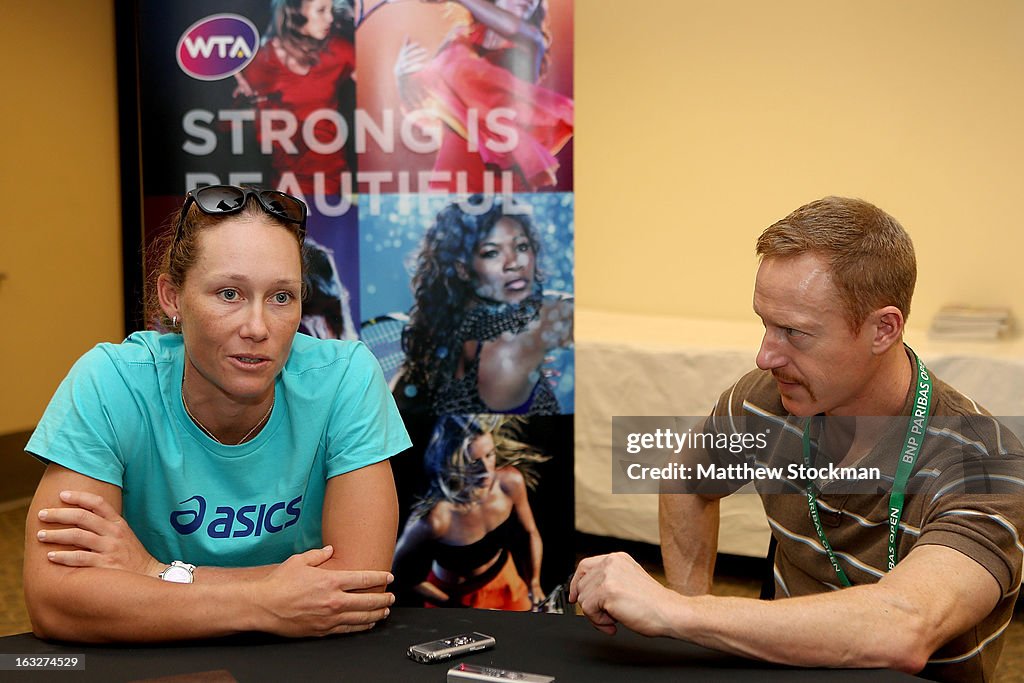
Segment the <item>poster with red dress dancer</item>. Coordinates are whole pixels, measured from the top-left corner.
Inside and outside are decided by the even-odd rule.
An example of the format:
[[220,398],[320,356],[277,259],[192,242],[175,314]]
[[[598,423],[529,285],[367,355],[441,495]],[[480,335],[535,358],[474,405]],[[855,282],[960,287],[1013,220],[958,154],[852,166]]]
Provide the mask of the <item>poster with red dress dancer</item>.
[[372,82],[375,87],[359,89],[359,110],[377,124],[379,135],[367,135],[360,168],[376,175],[373,180],[383,192],[505,193],[572,190],[572,139],[574,124],[572,53],[573,18],[571,0],[453,0],[449,2],[395,2],[374,4],[375,14],[361,25],[357,51],[362,82]]

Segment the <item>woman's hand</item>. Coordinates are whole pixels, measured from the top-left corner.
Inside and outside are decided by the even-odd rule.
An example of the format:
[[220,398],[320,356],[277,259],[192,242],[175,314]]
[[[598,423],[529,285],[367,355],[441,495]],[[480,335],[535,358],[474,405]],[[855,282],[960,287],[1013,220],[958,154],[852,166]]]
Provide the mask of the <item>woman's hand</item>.
[[420,71],[426,66],[429,56],[427,50],[421,45],[407,36],[403,42],[396,59],[393,71],[395,75],[399,94],[404,105],[410,109],[418,109],[426,99],[426,92],[410,76]]
[[85,492],[67,490],[60,492],[59,497],[68,507],[42,509],[38,514],[39,520],[47,527],[37,532],[37,539],[42,543],[72,546],[77,550],[55,550],[48,552],[47,557],[52,563],[72,567],[99,567],[117,569],[156,577],[166,567],[149,554],[122,516],[99,495]]
[[325,316],[321,315],[302,316],[301,322],[309,331],[310,335],[318,339],[334,339],[339,338],[330,327]]
[[415,591],[428,602],[439,607],[449,606],[451,601],[451,597],[437,586],[427,581],[423,581],[415,586]]
[[233,91],[232,96],[234,98],[244,97],[245,98],[253,98],[256,93],[248,82],[241,73],[236,73],[234,77],[237,83],[236,87]]
[[399,78],[419,71],[425,66],[428,56],[427,50],[417,42],[406,36],[400,49],[394,67],[394,74]]
[[371,570],[334,570],[320,567],[333,556],[333,547],[329,545],[321,549],[315,549],[293,556],[273,569],[264,579],[252,583],[253,591],[252,599],[265,615],[265,622],[258,626],[259,630],[290,637],[318,636],[367,630],[389,615],[395,596],[388,592],[356,592],[381,590],[394,580],[390,572]]
[[546,595],[540,583],[539,579],[534,579],[531,583],[529,588],[530,598],[533,605],[535,606],[542,602],[545,599]]

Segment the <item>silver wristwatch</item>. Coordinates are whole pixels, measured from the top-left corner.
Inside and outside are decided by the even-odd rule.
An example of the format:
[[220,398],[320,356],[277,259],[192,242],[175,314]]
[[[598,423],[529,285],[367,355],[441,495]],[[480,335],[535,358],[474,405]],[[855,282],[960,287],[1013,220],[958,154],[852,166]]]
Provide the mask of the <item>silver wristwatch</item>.
[[190,584],[194,582],[194,575],[195,565],[189,564],[181,561],[175,560],[162,572],[158,575],[161,580],[177,583]]

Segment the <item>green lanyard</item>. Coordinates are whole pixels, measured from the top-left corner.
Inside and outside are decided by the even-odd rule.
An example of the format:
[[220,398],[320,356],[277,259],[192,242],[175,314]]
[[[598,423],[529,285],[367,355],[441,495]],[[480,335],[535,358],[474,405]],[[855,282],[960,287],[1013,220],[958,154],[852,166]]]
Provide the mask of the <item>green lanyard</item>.
[[[903,509],[906,486],[922,447],[928,423],[932,396],[932,381],[923,362],[910,350],[918,369],[918,380],[914,388],[914,398],[904,443],[889,499],[888,570],[892,570],[898,561],[897,536]],[[847,587],[852,585],[839,563],[838,559],[827,539],[821,522],[813,482],[807,481],[806,492],[810,515],[818,536],[841,583]],[[812,466],[810,452],[810,431],[811,419],[808,419],[803,432],[803,458],[807,469]]]

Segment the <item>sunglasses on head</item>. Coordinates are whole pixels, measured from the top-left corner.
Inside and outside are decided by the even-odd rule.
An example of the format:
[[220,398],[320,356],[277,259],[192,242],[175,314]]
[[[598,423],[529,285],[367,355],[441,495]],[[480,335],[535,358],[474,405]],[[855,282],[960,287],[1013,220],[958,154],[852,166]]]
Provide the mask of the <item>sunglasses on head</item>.
[[212,185],[191,190],[187,193],[177,225],[174,240],[176,244],[180,240],[188,212],[193,203],[206,215],[227,215],[240,212],[245,206],[250,196],[255,198],[261,207],[269,214],[283,221],[297,224],[300,242],[305,239],[307,210],[305,203],[293,196],[279,191],[223,185]]

